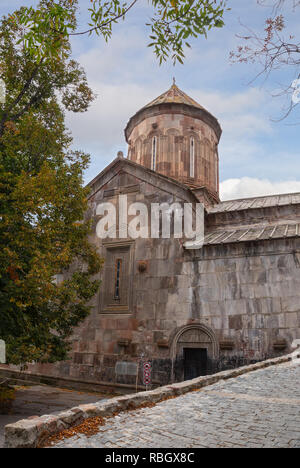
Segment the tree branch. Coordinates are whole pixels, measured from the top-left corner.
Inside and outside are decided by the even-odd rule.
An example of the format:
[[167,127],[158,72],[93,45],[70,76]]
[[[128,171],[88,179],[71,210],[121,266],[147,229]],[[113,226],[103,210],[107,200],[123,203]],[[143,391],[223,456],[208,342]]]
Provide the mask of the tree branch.
[[100,25],[94,27],[88,30],[81,32],[74,33],[70,33],[69,36],[75,36],[87,34],[91,33],[106,26],[107,26],[112,23],[125,16],[132,7],[136,4],[138,0],[134,0],[122,14],[118,15],[104,23]]
[[38,91],[35,94],[21,111],[14,115],[10,117],[10,121],[14,122],[16,121],[26,113],[30,108],[35,106],[40,99],[42,98],[43,94],[43,89]]
[[37,65],[36,66],[33,71],[29,78],[27,80],[23,88],[20,92],[16,98],[9,107],[4,113],[1,120],[0,125],[0,138],[3,134],[4,130],[4,125],[7,120],[9,120],[9,115],[10,113],[16,105],[18,105],[21,100],[24,96],[28,90],[31,84],[37,73],[42,62],[42,59],[41,62]]

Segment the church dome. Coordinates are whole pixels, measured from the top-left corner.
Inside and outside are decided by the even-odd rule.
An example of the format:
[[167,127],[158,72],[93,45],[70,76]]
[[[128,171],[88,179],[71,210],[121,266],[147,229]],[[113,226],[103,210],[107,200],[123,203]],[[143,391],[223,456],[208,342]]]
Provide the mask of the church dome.
[[222,131],[217,119],[203,107],[181,90],[174,82],[171,88],[138,111],[129,121],[125,129],[125,135],[128,146],[128,158],[148,168],[173,178],[187,185],[193,189],[205,187],[218,201],[219,183],[219,176],[218,145]]
[[165,92],[145,106],[143,108],[148,108],[157,105],[167,103],[172,103],[183,104],[199,108],[205,110],[202,106],[195,101],[185,93],[177,87],[177,86],[174,82],[170,89]]

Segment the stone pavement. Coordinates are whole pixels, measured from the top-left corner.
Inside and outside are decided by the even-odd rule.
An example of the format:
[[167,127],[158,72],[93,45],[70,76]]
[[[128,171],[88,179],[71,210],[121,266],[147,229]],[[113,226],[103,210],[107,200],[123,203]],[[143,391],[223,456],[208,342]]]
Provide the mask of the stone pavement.
[[153,407],[122,413],[108,420],[106,425],[99,428],[98,434],[88,438],[81,434],[57,443],[56,448],[86,447],[111,448],[185,448],[208,447],[272,447],[300,448],[300,363],[292,362],[252,372],[236,378],[219,382],[203,389],[161,402]]
[[12,414],[6,415],[0,415],[0,449],[4,444],[4,429],[5,425],[33,416],[40,416],[44,414],[54,414],[78,405],[88,403],[93,403],[100,400],[104,401],[112,396],[107,394],[79,392],[75,391],[41,385],[33,385],[35,386],[21,387],[17,387],[16,398],[12,410]]

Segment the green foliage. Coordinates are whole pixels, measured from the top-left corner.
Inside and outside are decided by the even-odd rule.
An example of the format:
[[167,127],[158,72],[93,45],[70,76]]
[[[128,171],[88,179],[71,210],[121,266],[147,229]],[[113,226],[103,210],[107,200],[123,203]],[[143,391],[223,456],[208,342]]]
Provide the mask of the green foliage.
[[63,49],[61,45],[66,43],[66,39],[68,36],[68,32],[74,30],[76,25],[74,14],[74,9],[70,7],[69,2],[65,5],[53,2],[41,2],[41,7],[35,10],[33,7],[26,8],[22,8],[19,14],[14,17],[17,22],[25,28],[25,32],[19,40],[18,44],[22,43],[29,52],[32,57],[36,57],[38,61],[43,57],[55,58],[60,56]]
[[[127,2],[116,0],[91,0],[91,6],[89,10],[90,20],[87,31],[76,31],[76,15],[78,4],[78,0],[43,0],[37,9],[23,7],[21,15],[12,15],[11,20],[22,25],[24,29],[23,36],[20,40],[28,51],[37,61],[53,59],[61,56],[63,45],[70,35],[79,35],[96,33],[107,41],[111,38],[113,25],[126,18],[129,11],[137,4],[138,0]],[[212,28],[219,28],[224,26],[223,16],[226,9],[226,0],[148,0],[153,9],[153,14],[147,25],[151,30],[149,47],[153,48],[160,64],[170,57],[174,63],[178,62],[183,63],[185,47],[190,47],[188,40],[202,35],[206,36],[208,31]]]
[[175,64],[177,60],[182,65],[184,57],[184,46],[189,47],[188,39],[192,38],[196,38],[200,35],[207,36],[207,32],[214,27],[219,28],[225,26],[222,19],[225,8],[225,1],[207,1],[203,0],[199,1],[187,0],[152,0],[155,10],[155,15],[152,19],[152,22],[147,25],[151,27],[151,42],[148,47],[153,47],[160,64],[170,56]]
[[[89,162],[89,156],[79,151],[70,151],[72,139],[65,126],[64,109],[81,112],[86,110],[93,97],[84,72],[75,61],[70,59],[70,47],[66,38],[63,43],[60,54],[53,60],[40,59],[37,63],[35,54],[31,54],[26,47],[21,47],[22,25],[5,17],[0,26],[0,52],[1,76],[6,86],[6,102],[0,106],[0,336],[6,343],[8,363],[20,364],[31,361],[50,362],[65,359],[69,348],[68,341],[74,327],[86,317],[90,310],[88,303],[98,290],[99,282],[96,278],[102,263],[95,249],[89,242],[90,224],[83,219],[87,208],[88,190],[83,187],[83,173]],[[68,272],[63,282],[58,282],[55,275],[62,272]],[[15,12],[15,17],[22,16],[24,9]]]

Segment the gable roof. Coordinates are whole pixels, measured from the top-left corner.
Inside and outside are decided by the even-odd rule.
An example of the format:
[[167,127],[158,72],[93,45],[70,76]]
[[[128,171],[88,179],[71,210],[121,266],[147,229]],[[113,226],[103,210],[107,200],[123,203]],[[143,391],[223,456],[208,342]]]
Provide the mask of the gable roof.
[[155,186],[159,189],[167,192],[176,194],[178,197],[191,202],[198,202],[197,198],[191,189],[187,186],[174,179],[164,175],[145,167],[126,158],[118,156],[101,172],[91,181],[86,185],[91,188],[90,198],[95,193],[113,177],[121,171],[125,171],[138,178],[150,184]]

